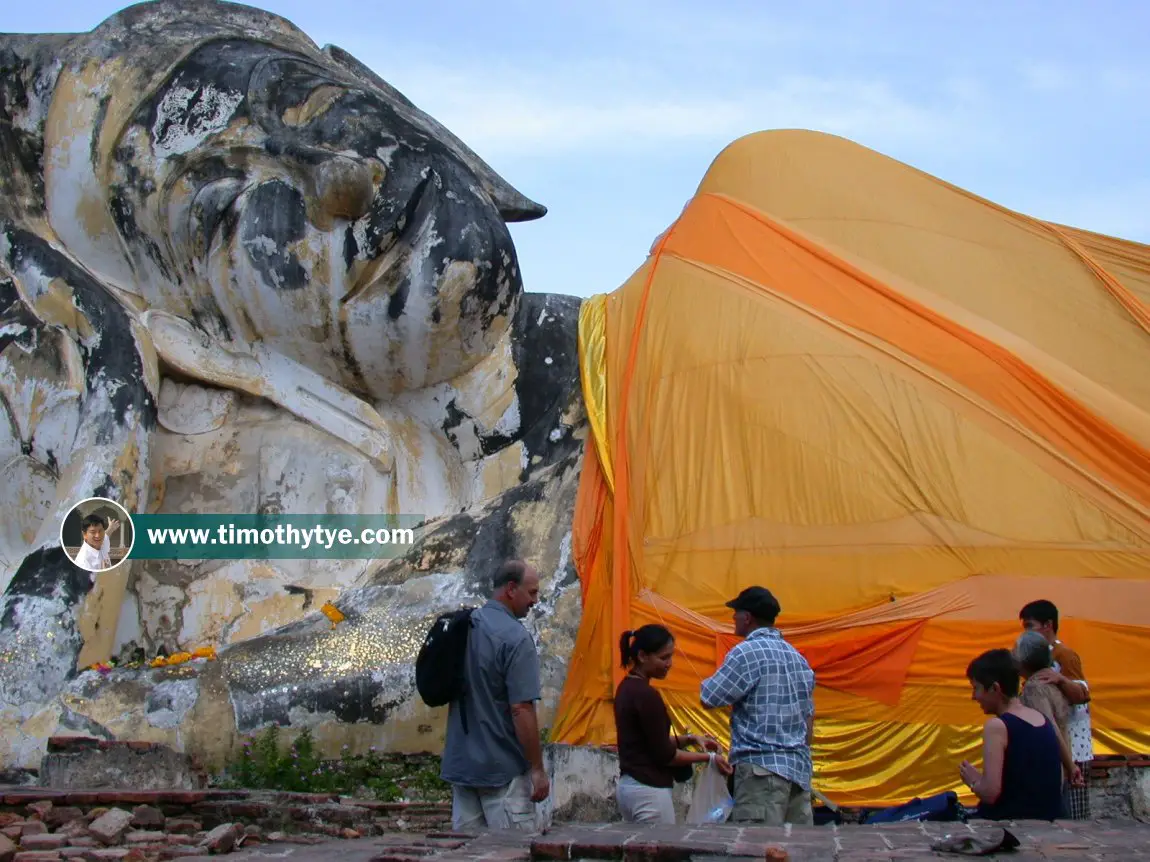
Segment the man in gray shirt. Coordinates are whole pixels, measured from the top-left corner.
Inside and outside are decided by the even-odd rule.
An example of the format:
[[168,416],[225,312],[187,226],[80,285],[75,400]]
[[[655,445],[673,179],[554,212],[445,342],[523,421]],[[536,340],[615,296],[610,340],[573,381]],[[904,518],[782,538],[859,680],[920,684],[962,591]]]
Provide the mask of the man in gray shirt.
[[538,601],[539,579],[536,570],[521,560],[504,562],[494,577],[492,599],[472,613],[465,667],[466,693],[465,697],[466,727],[465,733],[458,703],[451,703],[441,771],[441,779],[453,785],[453,828],[459,832],[477,828],[533,830],[535,823],[535,804],[548,798],[549,780],[543,766],[541,743],[535,704],[541,695],[539,659],[532,638],[520,621]]

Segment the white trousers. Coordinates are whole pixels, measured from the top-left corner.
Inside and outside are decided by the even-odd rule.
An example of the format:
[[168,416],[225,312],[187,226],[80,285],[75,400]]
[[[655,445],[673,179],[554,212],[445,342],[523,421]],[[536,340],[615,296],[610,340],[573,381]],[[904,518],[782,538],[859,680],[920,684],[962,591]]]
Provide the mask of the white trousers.
[[625,775],[620,777],[616,790],[617,803],[624,820],[628,822],[660,824],[675,824],[675,815],[671,788],[654,787],[643,784],[630,776]]
[[524,831],[534,831],[536,824],[535,804],[531,799],[533,785],[529,774],[525,774],[500,787],[469,787],[453,784],[452,822],[454,831],[467,832],[482,829],[516,829]]

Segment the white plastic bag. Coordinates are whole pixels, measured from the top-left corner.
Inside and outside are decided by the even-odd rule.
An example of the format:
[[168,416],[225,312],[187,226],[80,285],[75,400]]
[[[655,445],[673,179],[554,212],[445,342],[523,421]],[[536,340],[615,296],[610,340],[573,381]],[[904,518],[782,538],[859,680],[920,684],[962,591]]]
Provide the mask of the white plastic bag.
[[687,817],[687,823],[694,825],[709,823],[722,823],[727,820],[734,806],[734,801],[728,789],[726,776],[722,774],[715,762],[715,755],[712,754],[707,764],[697,778]]

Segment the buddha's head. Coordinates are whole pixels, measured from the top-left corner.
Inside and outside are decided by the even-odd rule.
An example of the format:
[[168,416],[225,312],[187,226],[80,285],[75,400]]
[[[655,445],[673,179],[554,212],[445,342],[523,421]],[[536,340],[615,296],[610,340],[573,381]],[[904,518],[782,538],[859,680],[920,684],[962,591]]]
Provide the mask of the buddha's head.
[[218,343],[263,345],[370,399],[441,382],[468,370],[491,351],[508,327],[523,286],[507,222],[540,217],[546,211],[515,191],[457,139],[365,67],[336,48],[321,50],[288,22],[258,10],[212,0],[163,0],[131,7],[71,43],[44,118],[44,197],[49,223],[72,257],[138,311],[158,309],[192,321]]

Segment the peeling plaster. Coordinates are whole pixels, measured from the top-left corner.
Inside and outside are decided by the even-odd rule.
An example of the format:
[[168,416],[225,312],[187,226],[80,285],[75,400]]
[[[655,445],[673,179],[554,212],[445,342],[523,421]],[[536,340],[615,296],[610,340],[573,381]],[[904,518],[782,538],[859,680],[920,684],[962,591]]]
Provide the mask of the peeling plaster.
[[195,89],[179,86],[172,88],[165,94],[158,107],[156,119],[151,129],[156,154],[161,157],[187,153],[193,150],[209,136],[226,128],[233,114],[245,97],[241,92],[217,89],[210,85]]

